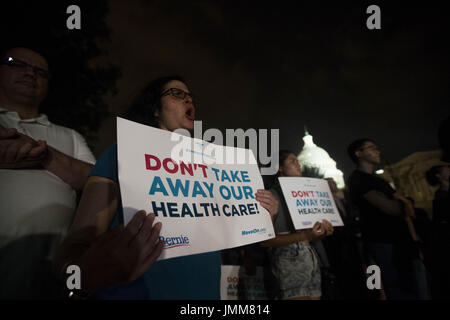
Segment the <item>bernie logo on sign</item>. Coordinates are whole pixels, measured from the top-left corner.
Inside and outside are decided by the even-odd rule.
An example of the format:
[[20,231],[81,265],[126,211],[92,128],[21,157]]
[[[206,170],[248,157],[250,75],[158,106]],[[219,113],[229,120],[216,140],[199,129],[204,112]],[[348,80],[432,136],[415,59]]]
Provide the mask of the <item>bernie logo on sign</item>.
[[186,236],[181,235],[178,237],[166,237],[160,236],[159,239],[160,241],[164,241],[164,248],[162,249],[168,249],[176,247],[187,246],[189,246],[189,238]]

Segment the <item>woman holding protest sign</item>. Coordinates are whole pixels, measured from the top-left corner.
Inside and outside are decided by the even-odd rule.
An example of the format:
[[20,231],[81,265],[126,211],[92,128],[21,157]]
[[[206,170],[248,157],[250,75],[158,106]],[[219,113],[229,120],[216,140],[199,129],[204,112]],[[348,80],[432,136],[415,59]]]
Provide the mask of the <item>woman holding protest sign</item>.
[[[220,275],[221,261],[220,252],[211,252],[156,261],[162,251],[164,244],[159,239],[161,223],[154,223],[155,214],[139,210],[124,228],[123,211],[119,189],[117,151],[117,144],[113,144],[99,159],[89,175],[69,236],[64,241],[54,262],[54,270],[63,280],[67,275],[67,266],[78,265],[82,273],[81,282],[81,290],[75,292],[82,295],[95,293],[92,297],[103,299],[220,299]],[[177,76],[159,78],[150,83],[133,102],[125,117],[130,120],[169,131],[173,131],[179,128],[190,130],[194,129],[195,110],[193,97],[183,79]],[[267,190],[258,190],[256,200],[273,215],[277,212],[277,201]]]
[[[321,298],[321,273],[317,254],[309,242],[320,239],[333,233],[333,227],[329,221],[323,220],[314,224],[313,228],[296,231],[291,218],[278,181],[271,190],[275,197],[279,202],[278,212],[274,217],[274,228],[276,237],[264,242],[263,245],[270,248],[268,250],[272,271],[277,281],[276,297],[280,299],[316,300]],[[296,155],[291,151],[281,150],[279,157],[279,166],[278,177],[300,177],[302,174]]]

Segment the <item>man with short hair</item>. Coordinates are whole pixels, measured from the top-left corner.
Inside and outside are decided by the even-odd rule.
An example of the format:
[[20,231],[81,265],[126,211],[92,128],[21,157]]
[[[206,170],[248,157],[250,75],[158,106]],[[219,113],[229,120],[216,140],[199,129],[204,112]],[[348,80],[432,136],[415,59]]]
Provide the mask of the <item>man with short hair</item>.
[[[403,196],[398,193],[384,180],[374,174],[376,166],[380,163],[380,152],[374,141],[370,139],[358,139],[350,144],[348,148],[348,154],[357,167],[348,179],[348,185],[352,201],[359,210],[362,234],[366,252],[381,269],[381,277],[387,299],[424,299],[429,297],[423,281],[424,265],[419,259],[421,253],[416,250],[415,235],[411,222],[408,229],[408,219],[414,218],[414,210],[410,202]],[[413,284],[415,288],[409,288],[405,281]]]
[[57,298],[59,293],[51,274],[51,258],[71,224],[76,205],[77,192],[82,190],[95,158],[81,135],[71,129],[56,125],[49,121],[46,115],[39,113],[39,107],[47,94],[49,81],[49,70],[47,61],[41,54],[28,48],[16,47],[5,51],[0,56],[0,284],[0,298]]

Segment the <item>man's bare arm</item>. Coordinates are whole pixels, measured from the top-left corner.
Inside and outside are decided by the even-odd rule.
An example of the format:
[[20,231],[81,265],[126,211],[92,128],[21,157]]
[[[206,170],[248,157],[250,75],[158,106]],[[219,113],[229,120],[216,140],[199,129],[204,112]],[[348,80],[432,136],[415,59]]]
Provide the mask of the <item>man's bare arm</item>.
[[44,168],[54,174],[60,178],[74,189],[78,191],[81,191],[86,182],[89,173],[93,166],[93,165],[83,161],[76,159],[61,152],[49,146],[47,148],[48,152],[46,157],[42,164]]
[[36,141],[32,138],[19,132],[15,129],[11,128],[5,128],[0,125],[0,168],[5,169],[10,169],[43,168],[53,173],[64,181],[77,191],[81,191],[87,179],[89,173],[93,166],[85,161],[78,160],[59,151],[47,145],[45,141]]

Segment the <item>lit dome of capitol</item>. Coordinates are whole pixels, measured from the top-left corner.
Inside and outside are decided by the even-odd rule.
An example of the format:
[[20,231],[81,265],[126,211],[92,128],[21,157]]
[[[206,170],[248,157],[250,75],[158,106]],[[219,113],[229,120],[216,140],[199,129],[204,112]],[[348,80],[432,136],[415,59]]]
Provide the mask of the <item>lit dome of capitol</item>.
[[305,135],[303,138],[304,144],[303,148],[299,154],[298,154],[297,158],[302,168],[305,166],[311,167],[315,167],[319,168],[321,174],[323,174],[325,178],[333,178],[335,181],[339,189],[343,189],[345,185],[343,172],[337,168],[336,163],[323,148],[321,148],[313,142],[313,136],[311,136],[305,128]]

